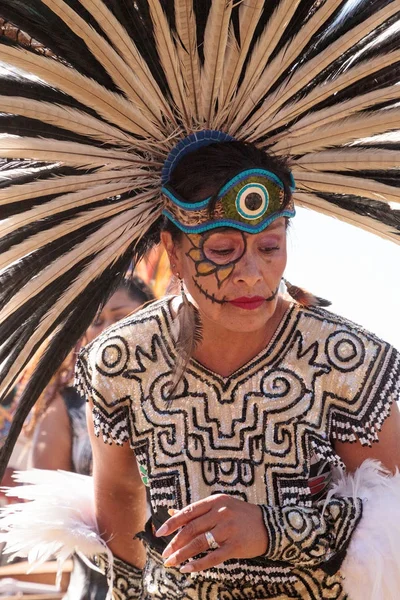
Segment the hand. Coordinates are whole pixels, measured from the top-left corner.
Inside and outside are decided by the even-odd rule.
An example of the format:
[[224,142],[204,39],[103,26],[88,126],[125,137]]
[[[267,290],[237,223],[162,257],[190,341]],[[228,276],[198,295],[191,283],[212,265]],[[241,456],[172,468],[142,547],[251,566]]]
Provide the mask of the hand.
[[204,532],[210,531],[218,544],[219,548],[207,553],[204,557],[191,561],[181,567],[180,571],[184,573],[206,570],[232,558],[251,558],[265,554],[268,544],[267,532],[263,522],[261,507],[224,494],[217,494],[193,503],[181,510],[174,513],[157,532],[156,536],[165,536],[179,530],[164,551],[162,556],[165,560],[165,566],[177,566],[191,558],[210,549]]

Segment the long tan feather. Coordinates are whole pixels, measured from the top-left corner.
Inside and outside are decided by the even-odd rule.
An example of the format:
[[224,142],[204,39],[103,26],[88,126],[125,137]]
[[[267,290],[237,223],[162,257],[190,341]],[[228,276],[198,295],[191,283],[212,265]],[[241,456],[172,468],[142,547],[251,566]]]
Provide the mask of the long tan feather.
[[[245,61],[248,56],[248,51],[265,4],[265,0],[247,0],[240,3],[239,12],[239,29],[240,41],[236,40],[233,27],[231,26],[229,32],[227,50],[224,67],[224,79],[223,77],[224,90],[219,99],[222,107],[231,101],[233,93],[236,89]],[[292,0],[291,5],[299,3]],[[264,55],[263,60],[266,60]]]
[[[63,213],[68,210],[80,207],[83,211],[86,205],[122,194],[129,192],[132,187],[132,179],[124,179],[121,181],[91,187],[87,190],[80,191],[62,195],[50,201],[35,206],[31,209],[15,215],[12,218],[6,219],[2,226],[2,235],[7,235],[18,229],[41,219],[45,219]],[[138,187],[142,185],[142,182],[139,177],[137,183]]]
[[215,103],[217,99],[222,78],[225,55],[228,38],[229,24],[232,11],[233,0],[214,0],[211,5],[204,36],[204,64],[201,76],[201,116],[204,120],[206,127],[213,127],[213,115],[215,107]]
[[[264,62],[264,67],[259,76],[248,81],[245,77],[238,91],[236,102],[233,104],[232,111],[234,119],[230,130],[233,136],[240,128],[245,119],[258,104],[282,74],[297,57],[301,55],[302,51],[313,36],[324,24],[332,15],[341,3],[341,0],[330,0],[332,1],[323,3],[295,37],[281,50],[268,65]],[[270,101],[267,105],[269,112]],[[291,90],[292,85],[288,84]]]
[[358,149],[352,148],[330,150],[307,154],[299,158],[296,162],[296,168],[303,167],[307,170],[318,171],[375,170],[373,171],[398,169],[400,168],[400,150],[377,149],[379,148],[367,149],[362,148]]
[[44,289],[62,273],[85,256],[95,255],[81,275],[71,284],[64,294],[54,305],[51,311],[46,314],[18,357],[12,364],[1,385],[1,392],[9,389],[18,376],[21,370],[34,355],[36,346],[44,341],[45,337],[48,336],[57,318],[88,285],[92,281],[129,248],[132,243],[132,222],[139,220],[137,227],[138,232],[143,229],[143,222],[147,228],[149,220],[156,219],[159,215],[153,206],[148,212],[152,213],[152,217],[144,211],[141,215],[135,208],[108,222],[98,231],[58,261],[54,263],[35,280],[28,283],[4,308],[0,314],[0,324],[7,313],[12,314],[16,308],[22,305],[42,289]]
[[307,135],[289,135],[272,146],[275,152],[280,153],[302,154],[308,152],[312,152],[329,147],[340,146],[346,145],[361,139],[367,137],[388,132],[399,128],[400,118],[400,108],[392,108],[376,113],[365,113],[354,115],[336,122],[316,128]]
[[[136,181],[136,178],[145,177],[147,172],[142,169],[124,169],[121,171],[96,171],[95,173],[78,175],[62,176],[55,176],[49,180],[41,181],[34,181],[24,184],[12,185],[6,188],[0,189],[0,206],[21,202],[30,198],[36,198],[47,195],[58,195],[86,189],[95,185],[101,185],[112,182],[113,180],[118,181],[130,179]],[[1,176],[5,173],[5,179],[7,179],[7,172],[1,171]]]
[[[159,128],[154,127],[133,104],[118,94],[109,91],[91,79],[80,74],[75,70],[47,57],[39,56],[25,50],[6,46],[2,46],[1,55],[2,61],[13,67],[18,68],[45,81],[49,84],[71,96],[85,105],[90,106],[105,119],[133,134],[145,137],[151,136],[156,140],[162,139],[162,134]],[[139,145],[144,146],[145,142],[141,140]]]
[[97,148],[93,146],[72,142],[67,142],[49,139],[44,140],[36,138],[17,138],[9,136],[0,137],[0,155],[6,158],[28,158],[48,162],[62,162],[67,165],[81,168],[100,167],[104,166],[116,168],[127,167],[133,167],[138,162],[134,154],[125,152],[107,149]]
[[[272,94],[268,100],[268,104],[262,111],[258,111],[249,121],[249,127],[254,129],[259,125],[261,121],[269,118],[275,113],[295,94],[300,91],[327,67],[365,37],[372,31],[400,10],[395,1],[393,4],[386,7],[361,23],[332,43],[323,51],[299,68]],[[265,85],[268,74],[269,68],[267,68],[254,91],[253,101],[261,98],[264,92],[263,84]],[[278,70],[278,74],[283,71]]]
[[[298,121],[283,133],[293,136],[304,136],[319,127],[328,125],[334,122],[350,116],[363,110],[388,101],[400,99],[400,85],[393,85],[386,88],[376,90],[342,102],[321,110],[313,112]],[[267,142],[270,144],[278,141],[282,137],[282,133],[277,135],[269,137]]]
[[186,96],[181,73],[179,67],[179,59],[172,35],[170,27],[165,14],[159,0],[148,0],[149,7],[154,29],[154,34],[161,64],[171,92],[172,98],[188,128],[190,127],[190,118],[186,104]]
[[149,104],[153,104],[148,92],[134,72],[125,62],[109,43],[101,36],[83,19],[71,8],[62,0],[42,0],[56,15],[60,17],[77,36],[83,39],[88,48],[93,55],[104,68],[114,82],[133,104],[139,107],[144,116],[146,115],[153,125],[156,121],[160,126],[161,122],[161,114],[158,110],[155,115],[149,110]]
[[387,203],[391,202],[400,203],[400,188],[381,183],[367,178],[353,177],[349,175],[341,175],[329,173],[311,172],[301,171],[294,168],[293,173],[298,191],[344,194],[359,196],[373,200]]
[[187,93],[187,98],[191,108],[191,113],[194,119],[198,120],[199,116],[200,80],[200,65],[197,44],[196,27],[196,23],[193,5],[193,0],[175,0],[175,21],[178,38],[177,47],[177,51],[181,67],[182,76],[186,85]]
[[[247,66],[243,81],[239,88],[235,90],[236,97],[232,104],[231,111],[231,115],[228,121],[230,127],[236,116],[237,112],[243,104],[248,95],[252,90],[261,76],[271,56],[295,12],[301,0],[282,0],[278,5],[256,44],[251,54],[248,66]],[[240,18],[244,18],[244,26],[249,17],[248,10],[246,12],[247,1],[241,8]],[[251,32],[251,28],[255,26],[253,22],[248,29],[248,36]],[[242,60],[247,58],[244,54]]]
[[[162,203],[157,207],[156,203],[146,201],[140,204],[140,199],[133,209],[124,212],[109,220],[96,232],[88,237],[85,241],[72,248],[69,252],[59,258],[46,268],[36,277],[29,281],[0,311],[0,324],[29,299],[34,297],[42,291],[57,278],[68,271],[72,265],[77,264],[85,258],[106,248],[109,241],[109,236],[115,237],[117,231],[123,240],[128,236],[131,245],[133,241],[149,223],[160,215],[162,207]],[[103,232],[103,236],[99,235],[99,231]]]
[[136,145],[137,140],[123,131],[108,124],[103,121],[76,109],[70,108],[47,102],[33,100],[25,98],[8,96],[0,96],[0,110],[5,113],[20,115],[47,123],[75,133],[81,135],[87,136],[96,140],[106,143],[129,147]]
[[[75,217],[52,227],[50,231],[42,231],[29,237],[25,241],[11,247],[8,251],[4,252],[0,255],[0,270],[38,249],[63,237],[77,231],[83,227],[91,225],[95,226],[98,221],[107,218],[111,218],[132,208],[132,199],[130,198],[124,200],[115,202],[107,206],[101,206],[84,210]],[[148,193],[143,195],[143,199],[138,201],[138,206],[144,206],[144,203],[154,200],[155,194]],[[62,241],[60,241],[60,248],[62,248]],[[70,248],[67,244],[66,250]]]
[[102,0],[80,0],[81,3],[95,19],[125,62],[129,66],[141,83],[140,90],[146,92],[146,102],[149,102],[149,106],[154,115],[163,114],[167,116],[171,123],[164,122],[164,129],[170,127],[172,132],[176,127],[175,118],[169,104],[164,97],[147,64],[143,59],[132,39],[113,14],[108,8]]
[[[346,88],[384,68],[391,66],[400,61],[400,51],[393,51],[384,56],[374,58],[348,70],[330,81],[316,87],[308,94],[294,103],[288,105],[284,107],[270,119],[260,123],[253,135],[265,135],[271,130],[286,124],[303,113],[314,108],[320,103],[331,97]],[[396,85],[384,89],[388,90],[393,89],[393,94],[397,97],[398,86]],[[378,90],[369,93],[372,95],[381,93],[384,90]],[[369,94],[359,95],[360,100],[369,96]],[[308,116],[312,120],[314,112]],[[355,99],[348,102],[355,102],[358,100]]]
[[384,224],[372,218],[346,210],[336,205],[333,205],[319,197],[312,194],[304,193],[296,193],[296,206],[307,208],[325,215],[339,220],[345,222],[358,228],[374,234],[384,239],[400,244],[400,239],[399,232]]

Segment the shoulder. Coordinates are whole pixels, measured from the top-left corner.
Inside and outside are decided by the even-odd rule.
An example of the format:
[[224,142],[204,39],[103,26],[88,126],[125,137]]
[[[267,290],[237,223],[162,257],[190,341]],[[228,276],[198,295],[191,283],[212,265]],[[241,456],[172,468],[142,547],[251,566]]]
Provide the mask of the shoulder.
[[317,341],[329,360],[340,370],[348,371],[356,364],[383,361],[380,366],[384,367],[384,362],[391,357],[398,356],[398,352],[389,344],[362,326],[346,318],[321,308],[309,308],[297,307],[296,329],[304,341]]
[[171,297],[166,297],[160,300],[155,301],[115,324],[106,330],[80,352],[78,361],[89,368],[102,363],[109,364],[112,371],[111,365],[115,363],[115,368],[123,359],[127,359],[140,347],[146,348],[152,345],[152,341],[155,335],[167,344],[171,320],[169,305]]
[[323,392],[323,403],[324,409],[330,420],[333,437],[342,441],[354,441],[358,437],[362,443],[368,444],[377,439],[377,432],[389,414],[391,404],[399,399],[400,387],[400,353],[388,343],[366,329],[350,320],[320,308],[305,308],[297,307],[297,313],[293,347],[294,357],[303,367],[303,375],[313,373],[314,383],[318,382]]

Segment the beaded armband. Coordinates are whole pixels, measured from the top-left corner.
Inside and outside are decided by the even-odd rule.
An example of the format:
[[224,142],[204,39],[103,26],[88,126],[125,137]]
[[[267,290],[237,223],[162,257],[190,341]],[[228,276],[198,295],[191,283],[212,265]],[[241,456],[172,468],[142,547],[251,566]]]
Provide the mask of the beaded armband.
[[326,503],[322,501],[312,508],[294,506],[278,507],[262,505],[263,518],[269,540],[268,548],[264,558],[269,561],[281,561],[289,563],[296,567],[311,568],[318,565],[328,573],[333,574],[339,570],[345,555],[350,538],[362,515],[362,499],[342,498],[335,498]]
[[112,600],[138,600],[142,597],[143,587],[142,583],[143,571],[136,567],[115,556],[113,558],[113,564],[111,566],[106,555],[97,555],[96,562],[99,567],[105,574],[110,587],[112,590]]

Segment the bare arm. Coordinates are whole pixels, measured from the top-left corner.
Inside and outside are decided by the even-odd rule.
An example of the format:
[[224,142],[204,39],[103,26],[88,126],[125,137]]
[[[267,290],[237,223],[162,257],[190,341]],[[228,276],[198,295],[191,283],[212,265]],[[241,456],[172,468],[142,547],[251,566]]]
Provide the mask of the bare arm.
[[133,565],[143,569],[145,561],[145,551],[142,543],[134,538],[135,534],[144,529],[146,517],[146,499],[145,488],[141,480],[134,452],[127,444],[121,446],[105,444],[102,439],[94,435],[91,411],[91,405],[89,402],[87,410],[88,429],[91,441],[93,453],[93,472],[95,492],[95,507],[99,531],[111,550],[116,556]]
[[378,460],[389,470],[394,472],[396,468],[400,468],[400,414],[398,406],[395,402],[391,409],[390,415],[383,424],[382,429],[379,435],[379,441],[370,447],[363,446],[358,441],[354,443],[338,442],[335,443],[335,449],[337,453],[341,458],[349,471],[354,471],[367,459],[374,459]]
[[34,468],[53,470],[62,469],[60,470],[72,471],[72,435],[70,422],[65,404],[61,396],[58,394],[44,414],[36,427],[33,441],[33,445],[31,461]]

